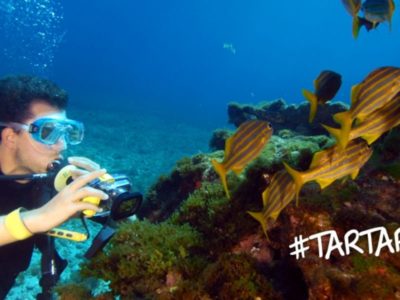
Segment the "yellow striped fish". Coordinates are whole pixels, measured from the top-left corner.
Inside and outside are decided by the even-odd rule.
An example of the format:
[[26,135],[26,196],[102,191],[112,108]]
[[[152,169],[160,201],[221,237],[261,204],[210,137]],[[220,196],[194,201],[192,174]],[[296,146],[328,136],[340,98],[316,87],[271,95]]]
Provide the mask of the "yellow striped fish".
[[353,18],[352,32],[354,38],[357,38],[359,31],[360,26],[359,25],[359,20],[357,15],[361,8],[361,0],[342,0],[342,2],[344,6],[349,13]]
[[294,199],[295,195],[295,184],[292,178],[286,171],[285,169],[274,174],[271,180],[270,184],[265,190],[262,195],[263,203],[263,208],[261,212],[252,212],[248,211],[248,213],[258,221],[259,221],[265,234],[268,238],[267,232],[268,226],[268,222],[271,220],[275,222],[279,215],[282,210]]
[[[380,109],[376,110],[369,115],[364,121],[356,126],[350,131],[349,137],[350,141],[359,137],[360,137],[367,141],[369,145],[379,138],[382,134],[399,125],[400,125],[400,94],[397,94],[390,102]],[[339,142],[341,130],[337,129],[323,125],[322,126]]]
[[236,175],[240,174],[247,164],[256,158],[261,152],[266,143],[267,143],[272,135],[273,131],[271,124],[269,122],[258,120],[250,120],[241,124],[235,133],[226,141],[224,158],[223,162],[220,163],[215,160],[212,160],[213,167],[220,177],[226,193],[227,197],[230,198],[226,179],[226,175],[229,170],[232,170]]
[[359,84],[352,88],[351,107],[348,111],[338,113],[334,115],[334,120],[341,125],[341,131],[338,142],[342,150],[345,148],[349,140],[350,131],[354,120],[361,122],[374,111],[386,105],[400,90],[400,68],[394,67],[381,67],[372,72]]
[[364,14],[365,19],[369,21],[373,24],[373,27],[376,27],[376,25],[388,20],[390,29],[391,29],[391,22],[393,13],[395,9],[395,5],[393,0],[366,0],[362,5],[362,10]]
[[352,179],[356,178],[360,169],[368,160],[372,154],[372,150],[364,140],[360,139],[356,140],[352,140],[344,152],[340,151],[336,145],[325,150],[315,153],[308,171],[300,172],[295,170],[285,163],[284,164],[286,169],[293,179],[296,187],[296,202],[298,201],[299,193],[304,184],[311,181],[316,181],[320,186],[322,190],[336,180],[344,177],[350,174]]
[[310,103],[310,109],[309,122],[311,123],[316,115],[318,104],[324,104],[328,101],[334,98],[340,87],[342,82],[341,79],[341,75],[333,71],[327,70],[323,70],[319,75],[315,81],[314,79],[314,89],[315,89],[314,93],[306,89],[302,90],[303,95]]

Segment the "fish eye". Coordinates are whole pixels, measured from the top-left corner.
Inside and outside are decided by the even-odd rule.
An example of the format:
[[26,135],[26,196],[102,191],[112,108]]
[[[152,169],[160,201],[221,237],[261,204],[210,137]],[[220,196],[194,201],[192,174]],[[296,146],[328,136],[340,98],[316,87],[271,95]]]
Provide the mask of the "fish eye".
[[268,125],[267,125],[269,129],[272,129],[272,127],[271,123],[268,122]]

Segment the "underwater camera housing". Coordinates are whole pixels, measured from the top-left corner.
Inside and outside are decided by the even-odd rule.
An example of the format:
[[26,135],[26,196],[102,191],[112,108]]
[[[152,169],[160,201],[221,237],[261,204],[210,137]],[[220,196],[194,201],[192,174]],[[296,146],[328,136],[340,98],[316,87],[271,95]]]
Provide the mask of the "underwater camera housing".
[[[99,206],[101,208],[107,213],[108,211],[111,218],[116,221],[132,216],[139,208],[142,200],[142,194],[135,192],[131,192],[131,184],[127,176],[123,175],[112,175],[106,174],[107,180],[102,180],[103,176],[100,178],[96,179],[88,185],[92,187],[101,190],[106,193],[110,197],[106,200],[101,200]],[[81,201],[89,201],[86,198]],[[102,212],[98,215],[101,216]]]
[[[82,212],[94,221],[103,224],[102,228],[94,238],[92,244],[84,255],[86,258],[90,258],[103,248],[115,233],[114,226],[115,221],[122,220],[134,215],[140,207],[143,197],[141,193],[131,191],[132,186],[127,176],[118,174],[106,174],[88,183],[91,187],[104,191],[109,197],[106,201],[96,197],[85,197],[82,201],[93,203],[104,210],[100,213],[96,213],[91,210],[86,210]],[[72,181],[72,171],[76,166],[68,165],[66,161],[56,160],[49,165],[48,172],[48,184],[52,185],[56,191],[60,191]],[[68,238],[62,231],[55,231],[52,236]],[[81,218],[87,231],[88,230],[83,218]],[[83,237],[82,241],[87,239],[87,235]]]
[[[94,217],[96,221],[103,223],[101,220],[109,217],[115,221],[127,218],[133,215],[137,211],[141,204],[142,200],[142,194],[135,192],[131,192],[132,185],[127,176],[118,174],[106,174],[89,183],[88,185],[94,188],[99,189],[106,193],[109,197],[106,201],[96,197],[87,197],[81,200],[83,201],[92,203],[103,209],[103,212],[95,215],[95,212],[90,210],[85,210],[84,214],[89,217]],[[72,181],[72,170],[76,168],[76,166],[68,165],[63,161],[56,160],[50,165],[49,169],[50,179],[50,183],[54,185],[55,190],[59,192]]]

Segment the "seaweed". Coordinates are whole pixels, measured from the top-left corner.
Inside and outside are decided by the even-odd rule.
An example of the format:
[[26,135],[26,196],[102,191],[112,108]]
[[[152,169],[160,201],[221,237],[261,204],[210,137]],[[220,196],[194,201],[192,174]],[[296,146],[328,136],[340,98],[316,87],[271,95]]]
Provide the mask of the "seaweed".
[[198,233],[188,225],[177,226],[166,222],[158,224],[153,224],[147,221],[138,221],[131,223],[126,223],[120,226],[116,234],[112,239],[106,253],[101,253],[83,265],[81,271],[82,277],[94,277],[110,281],[110,286],[114,295],[128,296],[132,297],[140,295],[150,295],[154,294],[156,290],[163,287],[166,283],[166,277],[168,273],[174,271],[178,272],[189,268],[185,265],[189,264],[189,255],[191,250],[201,243],[201,239]]

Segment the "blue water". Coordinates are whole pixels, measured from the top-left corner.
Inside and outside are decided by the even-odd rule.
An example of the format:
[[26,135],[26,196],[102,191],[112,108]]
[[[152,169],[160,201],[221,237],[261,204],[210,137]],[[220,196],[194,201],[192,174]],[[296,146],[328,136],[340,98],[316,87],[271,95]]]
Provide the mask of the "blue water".
[[[40,9],[34,9],[32,14],[25,18],[27,23],[44,22],[46,27],[53,26],[47,34],[55,41],[51,47],[53,58],[46,68],[32,67],[38,53],[49,41],[41,40],[25,47],[25,60],[18,57],[12,50],[20,49],[27,37],[37,34],[38,26],[17,26],[20,31],[16,37],[5,39],[4,31],[13,32],[12,17],[19,13],[17,3],[25,1],[0,0],[0,21],[9,25],[1,26],[0,44],[9,50],[8,56],[1,56],[1,73],[34,73],[48,77],[67,89],[71,96],[71,105],[86,107],[93,106],[139,112],[166,114],[172,119],[213,127],[226,124],[227,118],[226,107],[228,102],[253,103],[282,97],[289,103],[302,102],[301,88],[313,89],[312,82],[322,69],[331,69],[343,75],[343,85],[335,99],[348,102],[351,85],[360,81],[374,68],[385,65],[400,66],[400,12],[395,10],[391,32],[387,23],[380,25],[377,30],[368,33],[362,28],[359,38],[354,40],[351,33],[352,19],[339,0],[279,1],[200,0],[184,1],[157,1],[153,0],[141,1],[122,0],[118,1],[67,1],[31,0],[22,8],[43,6],[55,12],[62,19],[48,18],[45,14],[34,16]],[[16,8],[10,10],[10,4]]]
[[[72,117],[86,121],[87,137],[77,150],[77,154],[92,158],[111,171],[119,171],[128,174],[132,180],[134,188],[145,193],[161,173],[168,173],[180,157],[207,150],[208,137],[212,129],[227,125],[227,104],[232,101],[255,104],[261,101],[283,98],[289,103],[302,102],[301,88],[313,89],[312,82],[323,69],[330,69],[343,75],[343,84],[335,99],[349,103],[350,86],[360,81],[373,69],[386,65],[400,66],[400,9],[395,10],[391,32],[387,24],[381,24],[378,29],[368,33],[362,28],[358,39],[354,40],[351,33],[352,20],[339,0],[276,1],[256,0],[171,0],[119,1],[37,0],[0,0],[0,75],[26,73],[48,77],[70,92]],[[39,263],[36,257],[28,271],[21,275],[8,299],[33,299],[38,291],[38,277]],[[83,252],[78,244],[70,244],[61,250],[64,257],[71,261],[61,280],[74,280],[70,275],[77,271],[79,264],[75,261]],[[94,107],[90,115],[86,110]]]

